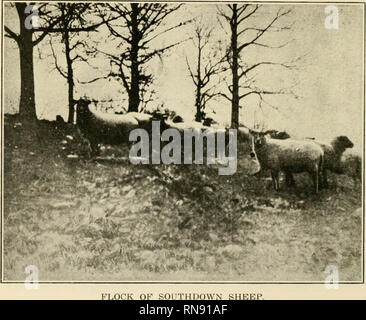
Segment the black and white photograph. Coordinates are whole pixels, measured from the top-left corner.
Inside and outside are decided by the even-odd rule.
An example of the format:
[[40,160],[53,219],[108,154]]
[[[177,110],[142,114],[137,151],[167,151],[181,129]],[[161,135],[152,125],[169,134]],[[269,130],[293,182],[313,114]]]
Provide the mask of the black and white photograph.
[[2,282],[32,285],[40,283],[115,283],[322,284],[329,286],[364,283],[364,114],[365,92],[364,69],[364,28],[365,8],[363,3],[249,2],[160,2],[96,1],[40,2],[2,1],[2,207]]

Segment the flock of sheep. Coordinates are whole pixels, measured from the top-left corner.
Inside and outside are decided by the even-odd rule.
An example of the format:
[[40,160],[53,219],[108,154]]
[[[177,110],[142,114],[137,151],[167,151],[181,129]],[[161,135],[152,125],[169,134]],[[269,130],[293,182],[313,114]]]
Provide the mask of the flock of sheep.
[[267,169],[271,171],[273,185],[275,190],[279,190],[279,174],[281,171],[285,173],[285,181],[288,186],[294,186],[295,182],[293,176],[294,173],[308,172],[312,177],[315,193],[318,193],[320,189],[328,187],[327,176],[327,170],[340,174],[343,173],[343,166],[341,162],[342,155],[347,148],[353,148],[353,143],[345,136],[339,136],[333,139],[331,144],[320,143],[313,139],[309,140],[279,139],[271,138],[264,133],[250,131],[256,156],[262,169]]
[[[291,138],[287,133],[259,132],[252,130],[243,131],[246,139],[252,143],[252,151],[250,157],[258,161],[261,170],[271,170],[273,186],[275,190],[279,190],[279,175],[282,171],[285,175],[285,181],[288,186],[293,186],[295,183],[293,175],[296,173],[307,172],[311,175],[314,187],[314,192],[318,193],[320,189],[328,187],[327,176],[328,170],[338,174],[343,173],[341,158],[345,150],[353,147],[353,143],[345,136],[336,137],[330,144],[324,144],[312,139],[296,140]],[[151,129],[151,120],[160,120],[162,123],[161,129],[163,130],[169,127],[165,122],[166,116],[159,114],[151,115],[139,113],[130,113],[122,115],[110,114],[99,112],[90,108],[91,101],[84,99],[80,99],[76,102],[77,106],[77,125],[84,137],[89,141],[93,156],[98,153],[98,143],[115,144],[119,144],[128,141],[129,132],[135,128],[140,128]],[[238,135],[239,139],[244,134]]]

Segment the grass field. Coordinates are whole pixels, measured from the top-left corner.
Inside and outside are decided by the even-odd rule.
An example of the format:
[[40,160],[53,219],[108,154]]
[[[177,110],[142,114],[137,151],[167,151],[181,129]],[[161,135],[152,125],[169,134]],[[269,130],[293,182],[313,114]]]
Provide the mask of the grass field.
[[[73,127],[56,128],[54,123],[43,121],[35,128],[26,127],[16,116],[5,116],[4,169],[4,256],[4,280],[24,281],[26,265],[37,265],[41,280],[106,281],[179,280],[190,281],[324,281],[326,266],[332,264],[338,266],[340,281],[360,281],[362,242],[361,182],[344,175],[330,175],[330,188],[315,196],[311,191],[311,181],[307,175],[297,175],[297,189],[282,188],[278,193],[272,190],[268,176],[248,177],[241,173],[240,165],[234,176],[218,176],[217,167],[200,165],[193,166],[133,165],[128,161],[128,146],[105,150],[104,157],[120,153],[118,160],[89,161],[84,159],[80,151],[82,147]],[[77,158],[67,155],[78,154]]]

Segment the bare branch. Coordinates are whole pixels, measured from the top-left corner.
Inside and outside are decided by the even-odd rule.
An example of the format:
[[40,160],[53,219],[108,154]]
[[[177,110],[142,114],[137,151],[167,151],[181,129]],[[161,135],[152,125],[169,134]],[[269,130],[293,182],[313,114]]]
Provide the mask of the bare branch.
[[[35,46],[39,44],[45,37],[45,36],[49,34],[50,30],[56,26],[64,17],[61,15],[49,24],[47,28],[42,28],[44,29],[43,32],[37,39],[33,41],[33,46]],[[33,31],[35,30],[39,30],[37,29],[33,29]]]
[[80,46],[84,48],[86,47],[86,46],[85,42],[78,40],[74,45],[70,47],[70,51],[72,51],[78,47]]
[[[231,19],[231,17],[226,14],[225,13],[222,8],[218,5],[216,7],[219,14],[219,16],[223,17],[226,21],[230,23]],[[229,5],[228,6],[230,9]],[[225,29],[224,27],[223,29]]]
[[184,26],[193,21],[193,19],[188,19],[190,20],[187,20],[171,27],[164,30],[158,33],[149,39],[146,40],[142,42],[141,47],[144,47],[149,43],[163,34],[167,33],[168,32],[178,28]]
[[249,67],[242,71],[243,72],[239,75],[239,79],[240,78],[244,76],[249,72],[255,69],[260,66],[265,65],[270,65],[281,66],[288,69],[291,69],[295,67],[295,65],[288,63],[280,63],[267,61],[263,61],[255,64]]
[[108,74],[108,75],[100,77],[97,77],[91,80],[87,81],[81,81],[77,80],[78,83],[83,84],[90,84],[100,80],[105,80],[110,78],[111,77],[118,77],[118,74],[112,73],[112,72]]
[[[240,25],[243,21],[248,19],[250,17],[255,14],[255,12],[261,7],[258,5],[256,5],[251,12],[250,12],[246,15],[240,18],[237,22],[238,25]],[[239,15],[239,11],[238,13],[238,18],[240,17],[241,13]],[[244,12],[245,10],[241,11]],[[246,7],[244,8],[246,9]]]
[[6,31],[5,37],[6,37],[10,38],[14,40],[18,43],[19,43],[19,35],[18,35],[9,28],[8,27],[4,25],[5,33]]
[[276,15],[266,27],[259,30],[256,36],[251,40],[242,44],[242,45],[238,47],[238,51],[240,52],[241,51],[246,47],[253,44],[257,44],[258,46],[257,40],[261,38],[274,24],[277,21],[282,17],[289,14],[291,11],[290,9],[283,12],[281,12],[281,9],[279,9]]
[[239,100],[250,95],[255,94],[259,96],[262,95],[276,95],[291,94],[295,94],[291,91],[287,91],[283,89],[277,90],[272,90],[274,91],[268,90],[262,90],[258,88],[255,89],[244,94],[239,96]]
[[166,51],[183,43],[189,40],[191,40],[191,38],[188,38],[175,43],[169,45],[159,49],[156,49],[151,52],[140,56],[139,63],[142,64],[146,63],[147,62],[153,58],[154,56],[159,55],[159,56],[165,52]]
[[250,43],[253,45],[259,46],[267,48],[276,49],[284,48],[285,47],[290,43],[295,40],[292,39],[290,40],[285,42],[279,45],[270,45],[256,42]]
[[128,83],[127,78],[124,72],[122,62],[119,66],[120,74],[120,76],[123,82],[123,84],[127,92],[130,93],[131,89]]
[[52,54],[54,59],[55,65],[56,70],[60,73],[60,75],[66,79],[68,78],[68,76],[66,72],[64,72],[58,64],[57,55],[55,53],[52,43],[51,37],[50,36],[49,42]]
[[193,81],[196,87],[198,84],[199,83],[197,83],[195,75],[193,73],[191,68],[187,57],[186,56],[186,61],[188,69],[188,70]]
[[231,102],[233,100],[224,93],[223,92],[219,92],[218,95],[223,97],[227,99],[227,100]]

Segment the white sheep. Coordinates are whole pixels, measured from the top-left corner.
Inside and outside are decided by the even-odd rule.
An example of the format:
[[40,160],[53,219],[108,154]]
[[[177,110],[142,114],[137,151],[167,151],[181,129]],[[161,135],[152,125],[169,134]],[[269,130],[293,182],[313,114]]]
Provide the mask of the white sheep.
[[[334,173],[340,174],[344,173],[344,167],[341,160],[342,156],[344,152],[347,148],[352,148],[353,144],[348,137],[344,136],[338,136],[332,140],[330,144],[320,142],[316,140],[312,139],[310,140],[312,141],[320,146],[324,152],[324,162],[323,169],[321,173],[321,182],[320,180],[321,187],[328,188],[327,174],[327,170],[328,170]],[[286,181],[288,185],[294,185],[294,181],[291,172],[286,175]]]
[[253,141],[254,149],[262,169],[271,171],[273,185],[275,190],[279,190],[279,174],[282,170],[287,175],[294,173],[308,172],[313,179],[314,189],[317,194],[319,190],[319,176],[323,166],[324,156],[324,152],[319,145],[311,141],[305,141],[289,139],[283,140],[273,139],[268,137],[263,133],[256,132],[251,130]]
[[83,135],[88,139],[92,153],[92,155],[97,155],[99,151],[98,146],[99,143],[114,145],[120,144],[128,141],[129,133],[131,130],[137,128],[139,124],[138,120],[133,115],[127,114],[120,115],[118,114],[112,114],[101,112],[90,106],[91,101],[86,99],[80,99],[76,101],[77,107],[77,125]]

